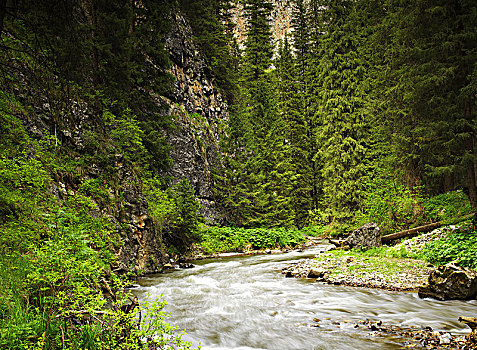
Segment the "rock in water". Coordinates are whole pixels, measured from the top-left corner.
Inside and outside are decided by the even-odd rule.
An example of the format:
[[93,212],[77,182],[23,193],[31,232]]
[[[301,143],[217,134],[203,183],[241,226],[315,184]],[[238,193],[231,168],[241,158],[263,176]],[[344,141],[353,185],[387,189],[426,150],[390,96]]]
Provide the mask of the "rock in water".
[[307,275],[308,278],[322,278],[327,272],[327,271],[320,268],[315,267],[311,267]]
[[377,224],[373,223],[368,223],[357,229],[353,231],[351,235],[346,239],[346,243],[352,248],[356,247],[359,248],[365,249],[365,250],[370,248],[375,247],[381,246],[381,235],[380,230]]
[[429,297],[441,300],[460,299],[466,300],[475,298],[477,295],[477,272],[468,268],[460,267],[451,263],[439,267],[430,273],[428,280],[428,286],[419,288],[418,294],[422,298]]

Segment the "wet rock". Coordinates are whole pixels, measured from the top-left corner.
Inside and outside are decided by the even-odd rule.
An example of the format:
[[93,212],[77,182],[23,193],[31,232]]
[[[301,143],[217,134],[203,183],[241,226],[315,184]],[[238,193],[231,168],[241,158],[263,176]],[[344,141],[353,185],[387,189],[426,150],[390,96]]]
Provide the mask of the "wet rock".
[[444,333],[442,334],[438,333],[439,344],[450,344],[452,340],[452,337],[450,333]]
[[362,325],[370,331],[369,335],[376,337],[390,337],[394,338],[406,348],[429,349],[473,349],[470,347],[465,347],[465,340],[461,337],[450,334],[452,333],[434,331],[429,326],[422,329],[418,329],[413,326],[406,327],[394,325],[386,325],[379,321],[376,322],[367,320],[365,321],[361,321],[353,327],[358,328]]
[[310,278],[320,278],[324,277],[324,275],[328,272],[325,270],[320,268],[312,267],[309,271],[307,277]]
[[369,249],[369,248],[381,246],[381,233],[379,228],[377,224],[373,223],[368,223],[357,229],[353,231],[353,232],[346,240],[346,244],[352,248],[356,248]]
[[477,272],[468,268],[460,267],[451,263],[440,267],[430,273],[427,286],[419,288],[418,294],[422,298],[428,297],[441,300],[460,299],[474,299],[477,295]]
[[180,262],[179,264],[179,268],[183,269],[187,269],[194,268],[194,265],[190,263],[184,262]]

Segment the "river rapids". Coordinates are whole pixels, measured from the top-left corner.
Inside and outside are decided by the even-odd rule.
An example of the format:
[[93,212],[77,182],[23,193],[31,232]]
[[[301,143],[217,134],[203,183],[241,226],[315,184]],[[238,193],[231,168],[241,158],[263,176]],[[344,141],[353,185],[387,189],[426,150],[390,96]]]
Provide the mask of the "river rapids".
[[403,349],[402,340],[390,337],[376,337],[355,325],[362,320],[381,321],[385,324],[404,326],[431,327],[435,330],[463,334],[469,333],[469,329],[457,321],[459,316],[477,316],[477,301],[441,301],[421,299],[413,292],[394,292],[382,290],[329,285],[319,283],[304,279],[285,278],[280,272],[283,267],[297,260],[314,256],[325,248],[319,246],[303,252],[291,252],[283,254],[234,257],[196,261],[193,269],[176,270],[168,273],[148,276],[141,279],[135,292],[141,299],[150,293],[154,297],[163,297],[168,303],[164,310],[172,315],[167,322],[186,330],[187,334],[184,338],[205,349],[247,350],[256,349],[288,350],[325,349]]

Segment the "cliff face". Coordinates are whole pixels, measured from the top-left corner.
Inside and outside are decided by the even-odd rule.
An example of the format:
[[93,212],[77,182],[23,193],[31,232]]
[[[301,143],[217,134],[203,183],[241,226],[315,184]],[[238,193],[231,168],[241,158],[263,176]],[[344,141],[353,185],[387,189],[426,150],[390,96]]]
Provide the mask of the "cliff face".
[[[270,24],[272,37],[274,43],[274,47],[277,47],[278,41],[284,38],[286,34],[290,36],[292,32],[291,24],[292,14],[292,0],[271,0],[272,6],[273,6],[269,23]],[[246,38],[247,28],[247,23],[244,12],[243,6],[241,3],[237,3],[236,7],[233,8],[232,13],[232,17],[231,19],[234,24],[234,35],[242,49],[244,46],[244,42]]]
[[[15,73],[20,84],[14,93],[23,105],[32,107],[29,113],[15,113],[17,118],[22,122],[27,132],[33,139],[44,140],[53,135],[61,142],[64,158],[77,165],[73,170],[65,166],[54,170],[50,187],[50,195],[60,203],[78,200],[87,195],[91,201],[90,215],[95,218],[106,218],[120,242],[116,252],[119,259],[112,268],[119,273],[132,270],[147,272],[161,271],[164,261],[164,256],[161,237],[149,216],[148,205],[142,191],[142,183],[132,166],[119,154],[110,155],[97,150],[95,154],[91,153],[91,135],[106,134],[91,106],[84,102],[70,99],[70,105],[62,109],[59,115],[52,104],[56,102],[49,97],[48,90],[35,90],[26,66],[18,66]],[[100,183],[103,192],[95,195],[84,190],[85,184],[90,182]],[[54,75],[47,78],[54,81]]]
[[193,35],[190,28],[181,14],[176,12],[172,17],[172,30],[166,38],[166,47],[169,51],[172,62],[171,72],[176,78],[174,85],[173,100],[171,104],[170,113],[174,116],[177,128],[168,134],[167,139],[172,148],[171,154],[174,164],[169,174],[177,181],[182,178],[187,179],[193,187],[201,205],[201,211],[205,218],[212,222],[216,222],[218,217],[212,187],[211,168],[217,164],[219,152],[219,142],[223,134],[223,126],[228,120],[228,106],[224,99],[219,92],[213,77],[198,49],[192,41]]
[[[98,115],[93,102],[88,103],[72,96],[57,99],[55,85],[59,83],[54,75],[45,70],[45,81],[39,84],[35,81],[36,76],[28,65],[19,65],[11,72],[19,83],[11,91],[24,105],[32,107],[29,113],[17,113],[19,118],[30,136],[36,139],[46,139],[50,134],[57,138],[67,154],[67,159],[76,159],[80,165],[75,169],[55,171],[51,185],[51,194],[61,203],[85,194],[85,183],[98,182],[103,192],[97,195],[87,193],[93,204],[91,215],[97,218],[107,218],[118,236],[120,243],[116,249],[118,261],[113,268],[118,271],[139,270],[147,273],[160,271],[165,262],[165,256],[161,234],[150,216],[148,203],[143,193],[143,187],[138,174],[131,163],[126,160],[124,155],[105,150],[110,140],[108,128]],[[172,61],[171,72],[175,77],[172,99],[168,100],[171,114],[177,126],[165,136],[172,147],[171,156],[174,164],[169,173],[175,181],[185,178],[191,183],[201,203],[203,215],[214,223],[217,217],[212,188],[211,169],[218,161],[219,146],[223,125],[227,120],[227,105],[218,91],[211,73],[192,40],[193,35],[183,16],[177,11],[172,16],[171,30],[166,37],[158,40],[165,40]],[[96,139],[101,141],[105,146],[98,146]],[[59,107],[59,100],[66,104]]]

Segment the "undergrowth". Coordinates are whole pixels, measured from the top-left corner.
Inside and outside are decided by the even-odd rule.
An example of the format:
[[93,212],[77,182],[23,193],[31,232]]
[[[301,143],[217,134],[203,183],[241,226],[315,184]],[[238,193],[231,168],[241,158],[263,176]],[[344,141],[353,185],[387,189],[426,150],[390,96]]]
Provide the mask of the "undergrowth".
[[255,228],[251,229],[228,227],[219,227],[212,226],[203,229],[200,233],[200,243],[202,248],[206,253],[223,252],[242,252],[246,250],[256,249],[293,247],[301,243],[305,240],[304,232],[299,230],[291,230],[283,228]]
[[[115,258],[115,252],[121,245],[118,235],[118,228],[107,215],[101,216],[98,204],[101,200],[111,212],[116,208],[115,198],[108,195],[115,189],[111,166],[103,168],[106,175],[95,178],[81,177],[81,169],[94,162],[107,164],[107,154],[93,155],[85,162],[85,157],[78,157],[55,138],[45,137],[34,139],[28,136],[22,124],[14,113],[28,113],[22,104],[9,95],[0,90],[0,349],[7,349],[174,349],[189,349],[192,344],[182,341],[181,335],[165,321],[166,316],[162,310],[165,304],[162,300],[139,302],[127,291],[128,278],[117,276],[109,270]],[[182,198],[179,194],[175,200],[180,207]],[[75,182],[79,185],[75,191],[69,186]],[[185,225],[186,217],[176,225]]]
[[360,254],[367,256],[378,256],[388,258],[407,258],[423,260],[437,266],[452,262],[464,267],[477,269],[477,231],[472,229],[470,225],[462,224],[460,228],[452,229],[446,227],[438,229],[444,233],[441,238],[430,241],[421,246],[418,246],[412,243],[420,238],[418,237],[411,238],[392,246],[388,246],[374,247],[365,251],[360,251]]

